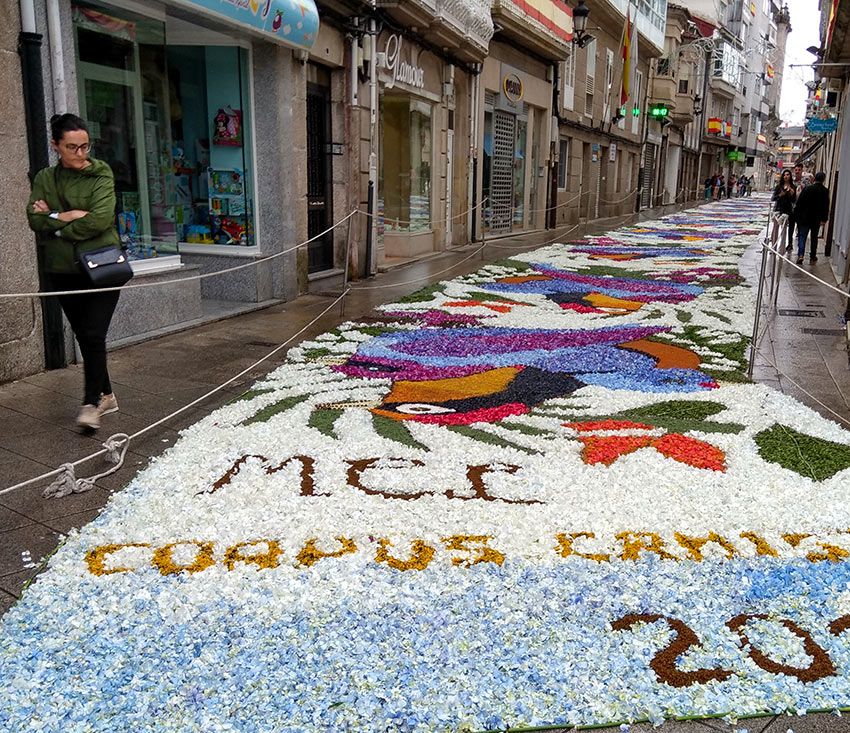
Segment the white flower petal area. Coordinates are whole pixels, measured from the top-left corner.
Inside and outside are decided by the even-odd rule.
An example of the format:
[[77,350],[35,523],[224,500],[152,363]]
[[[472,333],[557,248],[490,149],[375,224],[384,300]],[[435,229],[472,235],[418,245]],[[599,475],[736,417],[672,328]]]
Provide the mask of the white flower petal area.
[[69,538],[3,621],[0,645],[0,731],[403,731],[496,730],[511,726],[612,724],[647,719],[834,709],[850,705],[850,434],[797,402],[743,377],[754,295],[737,274],[737,261],[758,237],[764,201],[724,203],[507,259],[380,308],[376,318],[347,324],[291,350],[289,360],[242,397],[186,430],[177,444],[116,495],[102,517]]

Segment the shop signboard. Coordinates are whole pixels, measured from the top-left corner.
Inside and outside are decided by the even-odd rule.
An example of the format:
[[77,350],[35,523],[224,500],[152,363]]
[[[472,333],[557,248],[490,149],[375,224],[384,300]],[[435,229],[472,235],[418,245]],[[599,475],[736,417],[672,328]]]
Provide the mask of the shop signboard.
[[515,103],[523,99],[524,89],[522,80],[516,73],[510,73],[503,78],[503,91],[508,100]]
[[388,76],[385,81],[385,87],[391,89],[398,83],[417,89],[425,89],[425,72],[423,68],[402,59],[403,47],[401,34],[392,34],[387,38],[384,51],[378,54],[378,68]]
[[817,134],[830,134],[837,131],[838,123],[837,118],[831,117],[827,118],[813,118],[807,122],[807,128],[810,133]]
[[316,41],[319,28],[319,16],[314,0],[168,0],[171,4],[200,11],[206,15],[231,22],[243,28],[247,28],[283,45],[299,49],[310,50]]

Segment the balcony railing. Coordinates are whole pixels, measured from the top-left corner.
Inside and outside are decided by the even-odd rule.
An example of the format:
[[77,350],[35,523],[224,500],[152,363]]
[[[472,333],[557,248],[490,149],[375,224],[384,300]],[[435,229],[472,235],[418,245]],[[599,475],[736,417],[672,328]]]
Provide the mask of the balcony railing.
[[417,26],[425,39],[439,46],[452,48],[458,57],[468,60],[480,60],[486,57],[494,29],[491,13],[491,0],[376,0],[376,6],[385,10],[399,22],[411,26]]

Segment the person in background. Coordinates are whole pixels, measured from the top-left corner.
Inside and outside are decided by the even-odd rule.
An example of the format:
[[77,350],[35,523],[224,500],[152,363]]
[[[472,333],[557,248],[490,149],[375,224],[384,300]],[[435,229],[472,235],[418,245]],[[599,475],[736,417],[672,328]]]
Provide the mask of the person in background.
[[80,268],[78,253],[121,244],[115,225],[116,199],[113,174],[108,163],[89,157],[90,141],[86,123],[74,114],[62,114],[51,117],[51,145],[60,158],[57,165],[43,169],[36,174],[26,212],[30,227],[38,234],[45,249],[45,269],[48,275],[50,289],[56,291],[82,291],[78,294],[56,296],[79,343],[84,369],[84,398],[75,424],[86,430],[98,430],[102,416],[119,410],[107,370],[106,335],[121,291],[86,293],[93,285]]
[[819,227],[826,224],[829,217],[830,205],[830,198],[829,191],[825,185],[826,173],[819,172],[815,175],[814,183],[804,188],[797,200],[795,208],[795,214],[798,230],[798,239],[797,264],[802,264],[805,252],[807,236],[811,234],[810,262],[814,264],[817,260],[818,233]]
[[788,215],[787,238],[786,248],[790,250],[793,242],[791,220],[797,196],[792,174],[790,170],[785,170],[782,174],[773,194],[772,199],[774,203],[774,211],[779,214]]
[[710,176],[705,179],[704,184],[704,196],[705,200],[710,200],[713,187],[713,178],[714,177]]
[[737,184],[737,180],[734,174],[731,174],[729,179],[727,191],[727,198],[732,198],[734,192]]

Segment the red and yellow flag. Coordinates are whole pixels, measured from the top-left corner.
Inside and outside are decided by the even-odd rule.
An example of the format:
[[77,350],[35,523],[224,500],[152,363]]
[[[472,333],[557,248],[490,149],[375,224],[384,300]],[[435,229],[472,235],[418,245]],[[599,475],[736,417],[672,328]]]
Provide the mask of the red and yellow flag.
[[634,33],[635,29],[631,19],[629,6],[623,34],[622,43],[621,54],[623,62],[623,73],[621,85],[620,102],[621,107],[626,105],[632,93],[633,59],[633,49],[635,42],[635,38]]

